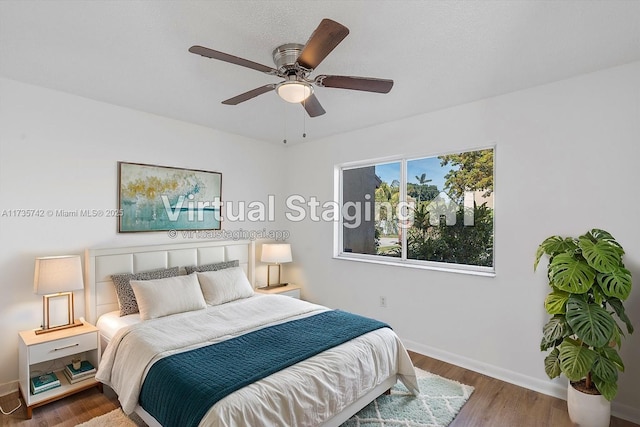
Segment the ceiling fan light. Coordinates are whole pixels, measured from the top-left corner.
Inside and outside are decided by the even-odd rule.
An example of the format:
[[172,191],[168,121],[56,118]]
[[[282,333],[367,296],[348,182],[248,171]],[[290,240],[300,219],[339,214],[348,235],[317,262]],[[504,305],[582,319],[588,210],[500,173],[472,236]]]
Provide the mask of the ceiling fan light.
[[294,103],[301,103],[306,99],[313,93],[313,89],[311,85],[304,82],[292,81],[281,82],[276,88],[276,91],[281,98],[287,102]]

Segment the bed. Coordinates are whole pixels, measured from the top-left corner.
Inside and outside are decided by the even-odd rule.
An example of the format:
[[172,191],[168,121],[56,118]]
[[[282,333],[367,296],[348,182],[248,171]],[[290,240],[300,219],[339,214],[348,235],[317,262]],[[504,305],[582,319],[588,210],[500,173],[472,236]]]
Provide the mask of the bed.
[[[338,426],[400,380],[412,391],[418,392],[413,366],[400,340],[391,329],[371,321],[286,296],[254,294],[217,304],[142,320],[148,313],[148,309],[140,305],[140,314],[120,315],[118,302],[111,276],[122,273],[131,274],[159,269],[178,268],[181,276],[177,280],[187,281],[196,276],[200,278],[221,277],[219,272],[186,274],[185,267],[235,262],[236,267],[225,271],[241,271],[247,283],[255,283],[254,243],[250,241],[203,241],[160,245],[86,250],[86,281],[85,300],[87,321],[98,324],[104,351],[97,378],[115,390],[125,413],[136,412],[149,426],[176,425],[186,418],[166,418],[178,415],[162,413],[163,408],[178,408],[190,419],[191,425],[212,426],[253,425]],[[191,367],[188,374],[175,360],[189,358],[192,367],[216,357],[214,367],[221,367],[233,387],[228,394],[222,394],[205,408],[199,399],[211,399],[207,381],[214,375]],[[310,355],[305,355],[306,340],[327,339],[319,335],[332,335],[331,340],[342,337],[337,331],[348,321],[358,325],[345,327],[344,333],[364,328],[344,342],[335,342]],[[245,375],[245,366],[260,365],[267,370],[245,384],[236,375]],[[169,365],[181,367],[176,378],[166,373]],[[131,282],[148,290],[152,281]],[[198,353],[202,359],[192,362]],[[162,385],[165,391],[155,390]]]

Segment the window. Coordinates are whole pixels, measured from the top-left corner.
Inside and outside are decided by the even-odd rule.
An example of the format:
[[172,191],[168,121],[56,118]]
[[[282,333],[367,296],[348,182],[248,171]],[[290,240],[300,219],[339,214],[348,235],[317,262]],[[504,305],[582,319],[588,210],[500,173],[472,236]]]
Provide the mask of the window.
[[440,268],[487,273],[493,273],[494,221],[494,147],[477,150],[427,157],[397,159],[340,166],[339,189],[341,213],[336,254],[341,258],[396,264],[427,268]]

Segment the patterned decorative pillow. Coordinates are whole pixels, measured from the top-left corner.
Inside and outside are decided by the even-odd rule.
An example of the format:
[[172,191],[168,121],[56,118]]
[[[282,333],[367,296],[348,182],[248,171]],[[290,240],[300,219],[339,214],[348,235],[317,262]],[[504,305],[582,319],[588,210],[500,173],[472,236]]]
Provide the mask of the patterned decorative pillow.
[[239,260],[233,260],[229,261],[221,262],[218,263],[206,264],[198,266],[189,266],[185,267],[186,274],[191,274],[194,272],[217,271],[221,270],[235,267],[239,267]]
[[143,272],[133,274],[131,273],[115,274],[111,276],[114,284],[120,310],[120,316],[138,313],[139,310],[135,295],[130,284],[130,280],[151,280],[179,276],[179,266],[166,269],[161,269]]

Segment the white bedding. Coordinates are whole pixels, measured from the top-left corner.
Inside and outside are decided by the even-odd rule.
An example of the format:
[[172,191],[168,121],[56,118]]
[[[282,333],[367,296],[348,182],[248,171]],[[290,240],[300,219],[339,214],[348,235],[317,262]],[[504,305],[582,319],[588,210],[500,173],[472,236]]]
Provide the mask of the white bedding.
[[96,326],[99,330],[102,337],[108,344],[120,329],[133,325],[142,321],[139,313],[132,314],[124,316],[120,316],[119,310],[106,313],[99,318]]
[[[414,393],[418,390],[413,366],[399,338],[389,328],[383,328],[331,349],[241,389],[216,403],[203,418],[200,426],[265,425],[310,426],[320,425],[388,377],[397,373],[402,382]],[[279,295],[256,295],[252,297],[201,310],[135,323],[118,331],[105,351],[96,378],[113,388],[118,395],[124,411],[129,414],[135,409],[144,378],[152,363],[165,356],[222,341],[270,325],[323,312],[325,307]]]

